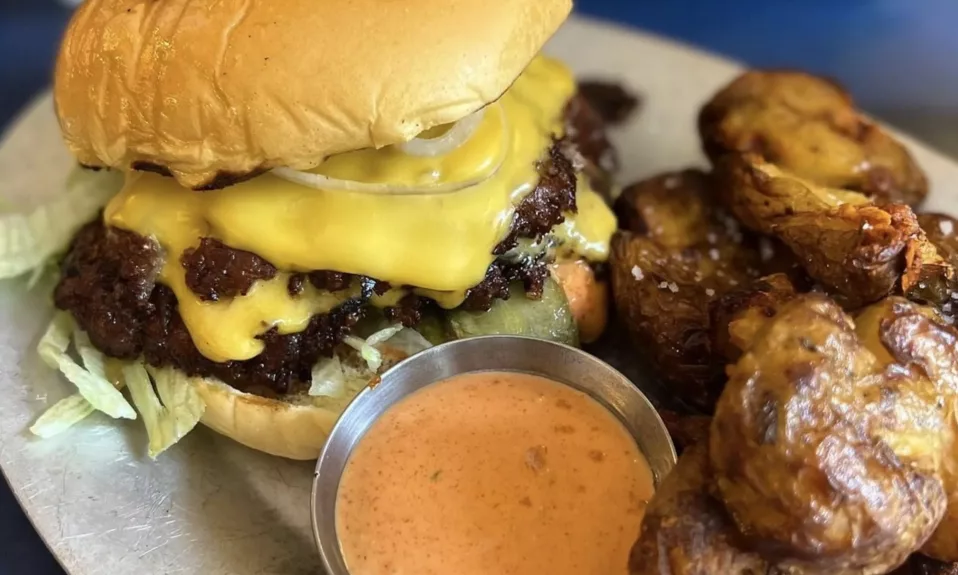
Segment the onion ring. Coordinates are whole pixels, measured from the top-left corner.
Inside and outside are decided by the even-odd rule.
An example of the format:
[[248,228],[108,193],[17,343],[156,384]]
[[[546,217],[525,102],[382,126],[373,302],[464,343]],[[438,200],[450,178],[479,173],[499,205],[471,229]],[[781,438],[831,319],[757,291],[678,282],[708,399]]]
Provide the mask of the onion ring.
[[454,123],[446,133],[436,138],[416,138],[397,146],[405,153],[413,156],[426,157],[435,157],[449,153],[468,141],[480,124],[484,116],[484,108]]

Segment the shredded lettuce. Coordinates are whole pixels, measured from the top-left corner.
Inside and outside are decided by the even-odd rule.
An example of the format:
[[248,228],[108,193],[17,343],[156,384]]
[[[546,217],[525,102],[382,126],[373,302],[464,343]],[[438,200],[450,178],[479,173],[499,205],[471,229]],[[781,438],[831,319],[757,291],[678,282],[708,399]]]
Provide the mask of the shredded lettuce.
[[122,188],[123,178],[121,173],[103,170],[99,171],[86,170],[78,167],[68,176],[65,193],[54,200],[39,206],[30,213],[7,213],[0,216],[0,278],[14,277],[43,266],[47,260],[66,245],[79,227],[94,217],[98,210]]
[[78,392],[59,401],[44,412],[30,428],[30,432],[42,438],[48,438],[59,434],[85,418],[95,411],[94,407]]
[[31,291],[35,289],[45,278],[49,277],[53,274],[58,272],[58,268],[55,264],[54,257],[43,262],[32,270],[26,284],[27,289]]
[[[71,334],[74,347],[83,362],[83,366],[93,377],[108,380],[105,373],[104,356],[94,348],[86,333],[78,328],[69,316],[64,313],[55,316],[38,346],[38,351],[43,361],[55,369],[60,369],[61,356],[65,355],[70,342]],[[93,413],[96,409],[82,394],[78,392],[59,401],[44,412],[30,428],[31,433],[43,438],[51,437],[64,431]]]
[[365,339],[351,335],[344,338],[342,342],[358,351],[370,370],[376,374],[384,362],[382,352],[376,347],[388,342],[390,347],[397,349],[409,355],[417,353],[432,346],[430,342],[418,332],[412,329],[405,329],[400,323],[377,330]]
[[74,330],[73,339],[74,346],[82,361],[85,368],[93,374],[104,379],[108,379],[106,375],[104,355],[97,349],[92,344],[87,333],[78,328]]
[[403,329],[388,340],[389,347],[396,349],[410,356],[433,346],[431,342],[415,329]]
[[350,335],[345,337],[343,343],[358,351],[367,364],[370,370],[374,372],[378,371],[382,364],[383,358],[381,352],[374,347],[388,340],[404,328],[400,323],[380,330],[375,332],[365,339]]
[[[72,383],[76,386],[80,394],[96,409],[114,418],[136,419],[136,413],[117,388],[107,380],[104,374],[102,354],[93,347],[77,327],[67,312],[57,312],[38,345],[37,350],[40,356],[47,365],[58,370]],[[72,336],[74,345],[84,362],[84,366],[79,365],[67,352]]]
[[320,360],[312,369],[311,378],[312,382],[309,390],[308,395],[315,397],[324,397],[339,398],[346,394],[346,378],[342,363],[337,355],[331,357]]
[[367,345],[374,346],[381,344],[390,339],[404,329],[400,323],[392,326],[382,329],[370,335],[366,340]]
[[205,404],[186,376],[176,373],[172,368],[146,368],[142,362],[131,362],[123,366],[123,376],[134,403],[143,419],[149,440],[148,455],[153,459],[177,442],[195,427],[205,410]]
[[155,368],[149,365],[147,369],[153,379],[160,398],[167,411],[173,418],[175,424],[174,429],[178,435],[177,440],[182,437],[196,426],[205,411],[206,406],[195,387],[190,382],[188,376],[171,368]]
[[348,335],[343,339],[343,343],[358,351],[363,359],[367,364],[370,370],[376,372],[382,364],[382,354],[376,349],[368,344],[361,338],[352,335]]

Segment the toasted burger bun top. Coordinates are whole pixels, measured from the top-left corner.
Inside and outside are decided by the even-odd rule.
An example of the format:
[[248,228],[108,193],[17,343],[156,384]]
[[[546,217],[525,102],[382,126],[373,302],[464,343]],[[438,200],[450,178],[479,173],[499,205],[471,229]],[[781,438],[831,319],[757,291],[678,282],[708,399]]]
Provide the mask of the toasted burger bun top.
[[306,170],[331,154],[407,141],[429,127],[456,121],[499,97],[566,18],[571,8],[571,0],[229,0],[223,2],[175,0],[88,0],[75,14],[64,37],[56,67],[55,106],[67,144],[85,166],[150,167],[172,173],[182,185],[195,188],[214,186],[279,165]]

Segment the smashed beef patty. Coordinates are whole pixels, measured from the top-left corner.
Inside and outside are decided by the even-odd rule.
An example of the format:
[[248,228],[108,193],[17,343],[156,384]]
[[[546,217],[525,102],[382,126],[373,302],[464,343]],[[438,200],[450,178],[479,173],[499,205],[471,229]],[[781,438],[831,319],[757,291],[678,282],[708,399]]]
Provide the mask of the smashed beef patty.
[[[62,264],[62,277],[54,293],[57,307],[71,312],[96,347],[111,357],[133,358],[142,354],[151,365],[171,365],[190,375],[215,377],[241,390],[265,394],[285,394],[295,382],[309,382],[311,368],[321,357],[331,355],[334,348],[361,318],[367,297],[390,288],[387,283],[331,270],[292,275],[287,291],[295,298],[307,281],[319,289],[338,291],[359,280],[363,284],[362,296],[348,300],[328,313],[313,316],[304,332],[281,335],[274,328],[258,337],[264,342],[264,351],[250,360],[213,362],[199,352],[177,311],[177,301],[172,291],[156,281],[163,262],[160,249],[153,241],[128,231],[107,227],[99,220],[84,226],[76,236]],[[198,246],[184,253],[180,263],[185,268],[188,287],[205,301],[217,301],[247,293],[255,281],[275,277],[276,267],[254,253],[233,249],[212,238],[203,238]],[[565,219],[565,214],[575,212],[575,174],[571,161],[561,153],[557,143],[539,166],[541,178],[536,188],[517,207],[512,231],[497,249],[497,254],[509,251],[520,237],[539,238]],[[510,282],[523,282],[529,297],[539,298],[547,274],[544,260],[532,258],[517,262],[495,260],[481,283],[468,290],[462,307],[472,310],[487,310],[496,299],[508,299]],[[403,298],[397,306],[384,310],[388,318],[410,326],[418,323],[425,299],[414,295]]]
[[311,368],[321,356],[327,356],[362,316],[362,300],[348,300],[330,312],[313,316],[305,330],[294,334],[279,335],[274,328],[259,336],[264,343],[264,351],[248,361],[213,362],[199,352],[178,313],[175,295],[169,288],[155,281],[162,263],[159,247],[152,241],[127,231],[104,226],[100,220],[85,226],[76,236],[62,265],[62,277],[55,291],[54,300],[57,307],[70,311],[96,347],[109,356],[127,359],[143,355],[148,363],[158,366],[171,365],[190,375],[215,377],[241,390],[267,395],[287,393],[294,382],[308,382]]

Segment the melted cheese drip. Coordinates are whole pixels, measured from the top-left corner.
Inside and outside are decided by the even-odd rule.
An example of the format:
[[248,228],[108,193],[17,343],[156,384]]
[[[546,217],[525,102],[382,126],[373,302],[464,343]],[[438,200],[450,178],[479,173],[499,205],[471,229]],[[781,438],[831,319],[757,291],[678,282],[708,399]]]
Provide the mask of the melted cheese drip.
[[[145,172],[130,172],[125,187],[105,209],[105,223],[156,239],[168,257],[158,279],[174,291],[185,324],[201,354],[215,361],[252,359],[262,351],[263,343],[255,337],[274,326],[283,334],[305,329],[311,315],[328,311],[350,294],[329,294],[310,289],[293,299],[286,292],[288,273],[257,283],[247,295],[217,302],[203,302],[187,287],[180,259],[183,251],[198,244],[201,237],[213,237],[230,246],[256,253],[285,271],[333,270],[369,276],[396,285],[418,285],[417,291],[451,308],[460,304],[466,290],[480,282],[494,259],[491,251],[508,232],[516,205],[538,182],[536,163],[562,128],[563,107],[575,90],[574,78],[561,63],[542,57],[535,59],[495,106],[490,106],[473,136],[456,150],[436,158],[412,157],[393,147],[347,153],[328,158],[315,171],[334,178],[407,185],[455,182],[485,178],[481,183],[453,193],[392,195],[318,190],[294,184],[269,174],[218,191],[197,192],[182,188],[172,179]],[[573,223],[563,224],[564,235],[593,259],[604,259],[614,223],[611,213],[580,181],[579,212]],[[380,305],[397,297],[380,298]]]
[[247,359],[258,355],[262,350],[263,343],[254,337],[274,327],[282,334],[296,333],[305,329],[312,315],[328,312],[348,299],[360,295],[358,286],[347,290],[332,292],[318,290],[306,281],[303,292],[296,298],[288,296],[287,287],[290,273],[280,273],[270,281],[257,281],[246,295],[217,302],[205,302],[193,295],[180,296],[191,293],[186,285],[182,266],[166,266],[178,268],[164,274],[163,280],[177,294],[178,308],[197,348],[207,357],[215,361],[226,361],[230,359]]
[[586,176],[579,174],[577,181],[577,191],[576,195],[577,213],[567,218],[554,229],[554,233],[561,242],[560,254],[568,256],[574,255],[593,261],[605,261],[609,254],[609,239],[617,227],[616,219],[603,198],[591,188]]

